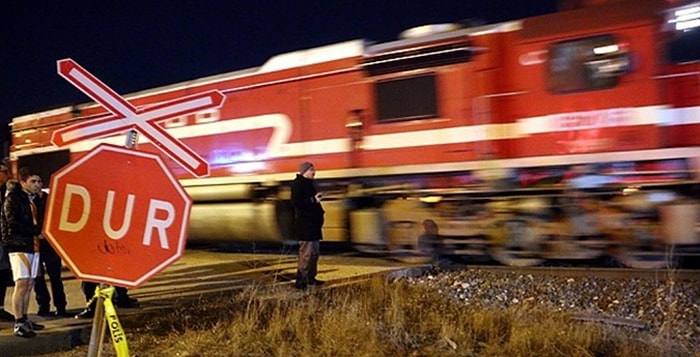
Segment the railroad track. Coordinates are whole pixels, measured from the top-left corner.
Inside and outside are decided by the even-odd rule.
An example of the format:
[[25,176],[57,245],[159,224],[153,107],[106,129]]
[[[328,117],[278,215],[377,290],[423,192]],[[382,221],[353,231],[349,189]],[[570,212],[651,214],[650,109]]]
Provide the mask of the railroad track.
[[464,265],[463,269],[476,269],[498,273],[508,274],[509,273],[540,275],[547,275],[561,277],[589,277],[593,276],[597,277],[613,279],[651,279],[661,281],[675,280],[694,281],[700,280],[700,271],[689,269],[674,269],[652,270],[621,268],[591,267],[557,267],[553,266],[531,267],[515,267],[482,265]]

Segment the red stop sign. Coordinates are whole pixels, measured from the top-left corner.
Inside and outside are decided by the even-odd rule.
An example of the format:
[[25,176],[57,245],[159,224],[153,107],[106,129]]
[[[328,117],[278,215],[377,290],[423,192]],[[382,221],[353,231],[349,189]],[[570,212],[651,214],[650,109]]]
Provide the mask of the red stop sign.
[[190,198],[157,155],[130,150],[112,145],[102,144],[77,161],[68,165],[52,175],[43,233],[64,260],[76,277],[80,279],[128,287],[138,287],[183,255],[192,203]]

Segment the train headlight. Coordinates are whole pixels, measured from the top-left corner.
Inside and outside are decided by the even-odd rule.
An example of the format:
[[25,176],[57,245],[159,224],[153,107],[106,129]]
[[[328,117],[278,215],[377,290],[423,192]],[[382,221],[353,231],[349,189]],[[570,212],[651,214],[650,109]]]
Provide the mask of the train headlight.
[[429,204],[433,204],[438,203],[442,200],[442,196],[427,196],[425,197],[421,197],[420,200],[421,202]]
[[625,187],[622,192],[624,196],[625,195],[630,195],[638,192],[639,190],[639,186],[627,186],[629,187]]

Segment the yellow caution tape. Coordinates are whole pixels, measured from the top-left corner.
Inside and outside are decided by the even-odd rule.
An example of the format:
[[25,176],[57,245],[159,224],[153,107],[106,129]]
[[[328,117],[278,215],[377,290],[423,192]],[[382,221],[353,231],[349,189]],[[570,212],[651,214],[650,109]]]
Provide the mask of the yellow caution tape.
[[113,286],[110,286],[106,288],[101,288],[98,286],[95,291],[95,294],[92,299],[88,302],[88,306],[97,298],[103,298],[105,315],[106,322],[111,333],[111,339],[118,357],[130,357],[126,335],[118,318],[116,309],[113,304],[112,299],[115,290]]

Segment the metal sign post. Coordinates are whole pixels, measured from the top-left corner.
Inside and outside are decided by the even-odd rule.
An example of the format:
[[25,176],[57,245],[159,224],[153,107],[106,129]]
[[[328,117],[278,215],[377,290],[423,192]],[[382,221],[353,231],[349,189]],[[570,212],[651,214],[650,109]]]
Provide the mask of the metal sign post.
[[[100,296],[97,299],[94,314],[93,321],[89,343],[89,347],[87,357],[96,357],[101,355],[102,347],[104,339],[104,335],[106,330],[105,321],[104,298]],[[108,287],[104,284],[99,284],[100,289]]]

